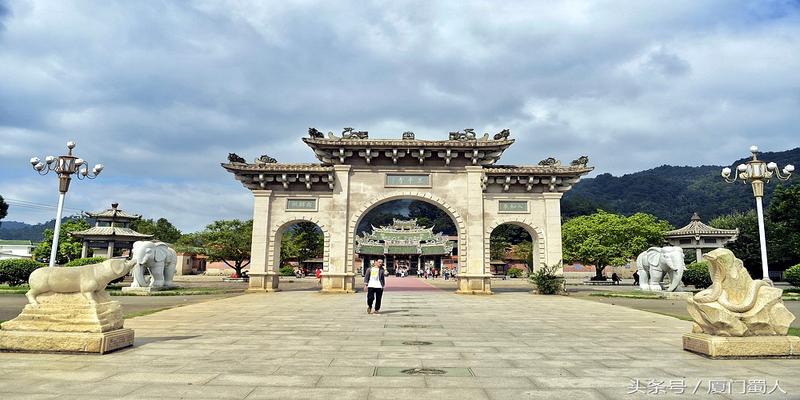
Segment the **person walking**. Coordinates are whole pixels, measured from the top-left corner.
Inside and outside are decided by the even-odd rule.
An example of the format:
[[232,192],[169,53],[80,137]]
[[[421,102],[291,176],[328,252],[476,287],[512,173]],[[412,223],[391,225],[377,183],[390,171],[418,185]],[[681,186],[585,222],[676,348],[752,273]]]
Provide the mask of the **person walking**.
[[[377,259],[369,269],[365,271],[364,278],[364,285],[367,292],[367,314],[379,314],[382,299],[383,289],[385,286],[385,281],[383,264],[383,260]],[[374,310],[373,307],[373,301],[374,303]]]

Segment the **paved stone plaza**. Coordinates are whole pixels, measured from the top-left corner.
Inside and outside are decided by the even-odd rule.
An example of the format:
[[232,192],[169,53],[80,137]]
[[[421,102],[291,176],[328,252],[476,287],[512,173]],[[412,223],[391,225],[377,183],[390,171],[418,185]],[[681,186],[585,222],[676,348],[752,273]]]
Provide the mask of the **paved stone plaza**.
[[[690,330],[690,323],[670,317],[563,296],[537,296],[522,292],[502,293],[491,296],[466,296],[438,290],[415,291],[412,287],[426,287],[426,282],[409,282],[400,290],[386,292],[382,316],[365,315],[364,294],[334,295],[303,291],[245,295],[181,307],[126,321],[126,326],[136,330],[136,347],[103,356],[1,353],[0,398],[29,399],[157,398],[162,399],[308,399],[516,399],[558,398],[563,399],[673,398],[800,398],[800,360],[710,360],[682,351],[681,334]],[[735,395],[743,390],[741,380],[748,381],[765,378],[768,392],[777,383],[786,393]],[[731,395],[707,394],[711,380],[735,380]],[[414,368],[435,368],[446,373],[438,376],[408,376],[399,371]],[[663,381],[659,394],[645,395],[649,380]],[[684,396],[667,386],[672,379],[687,386]],[[639,395],[628,395],[634,378],[643,386]],[[402,279],[391,278],[386,286],[398,288]],[[405,344],[416,340],[430,344]],[[698,383],[697,395],[689,395]]]

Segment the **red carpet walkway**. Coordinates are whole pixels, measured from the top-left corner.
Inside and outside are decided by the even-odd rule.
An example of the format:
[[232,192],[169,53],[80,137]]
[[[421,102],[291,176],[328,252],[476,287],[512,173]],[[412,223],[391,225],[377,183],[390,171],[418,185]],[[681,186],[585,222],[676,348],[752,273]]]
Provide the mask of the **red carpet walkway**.
[[388,276],[386,279],[386,291],[435,291],[442,290],[429,284],[423,278],[410,277],[400,278],[393,276]]

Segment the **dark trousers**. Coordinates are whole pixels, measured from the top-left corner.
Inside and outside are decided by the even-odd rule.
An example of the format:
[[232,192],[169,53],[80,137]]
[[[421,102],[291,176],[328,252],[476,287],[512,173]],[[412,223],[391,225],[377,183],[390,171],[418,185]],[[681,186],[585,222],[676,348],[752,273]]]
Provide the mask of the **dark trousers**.
[[383,288],[368,288],[367,297],[367,303],[368,307],[372,308],[374,300],[375,305],[374,310],[379,311],[380,310],[383,291]]

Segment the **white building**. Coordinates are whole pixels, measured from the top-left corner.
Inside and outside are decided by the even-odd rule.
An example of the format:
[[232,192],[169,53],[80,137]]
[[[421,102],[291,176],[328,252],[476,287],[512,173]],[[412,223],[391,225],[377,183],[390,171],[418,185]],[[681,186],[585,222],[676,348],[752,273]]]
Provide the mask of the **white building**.
[[31,241],[25,240],[0,240],[0,260],[4,259],[19,258],[31,258],[32,254],[31,253],[34,246]]

